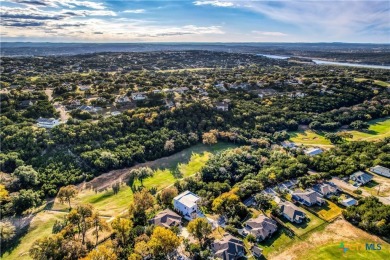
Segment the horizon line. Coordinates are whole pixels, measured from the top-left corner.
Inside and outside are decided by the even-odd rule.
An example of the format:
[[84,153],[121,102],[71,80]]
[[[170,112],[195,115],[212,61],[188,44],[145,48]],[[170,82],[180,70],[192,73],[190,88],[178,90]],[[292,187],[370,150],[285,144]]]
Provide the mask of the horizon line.
[[333,41],[326,42],[328,41],[314,42],[303,42],[305,41],[299,42],[255,42],[251,41],[245,42],[246,41],[240,42],[219,42],[215,41],[211,42],[195,42],[185,41],[163,42],[107,42],[87,42],[79,41],[70,42],[66,41],[62,42],[44,41],[1,41],[0,39],[0,44],[5,43],[38,43],[61,44],[76,44],[74,43],[83,44],[362,44],[385,45],[390,45],[390,43],[384,42],[383,43],[377,42],[341,42]]

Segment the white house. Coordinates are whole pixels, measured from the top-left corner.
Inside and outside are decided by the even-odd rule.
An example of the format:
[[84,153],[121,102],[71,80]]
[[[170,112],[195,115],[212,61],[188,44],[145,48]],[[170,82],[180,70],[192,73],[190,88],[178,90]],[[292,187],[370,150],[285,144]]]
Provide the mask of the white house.
[[229,106],[228,103],[224,102],[217,102],[215,106],[217,110],[223,111],[227,111],[229,110]]
[[343,206],[348,207],[355,205],[359,204],[358,203],[355,199],[351,198],[346,198],[348,199],[345,199],[340,202]]
[[322,153],[323,152],[322,149],[318,148],[310,148],[312,149],[305,150],[304,153],[309,156],[314,156]]
[[145,100],[146,98],[145,92],[135,92],[131,94],[132,99],[135,100]]
[[190,220],[195,219],[198,215],[199,211],[198,206],[199,200],[200,202],[200,197],[189,191],[185,191],[174,198],[174,206],[175,210],[179,212],[183,215],[185,219]]
[[60,123],[59,119],[49,118],[40,118],[37,120],[37,124],[39,127],[48,128],[52,128],[60,124]]

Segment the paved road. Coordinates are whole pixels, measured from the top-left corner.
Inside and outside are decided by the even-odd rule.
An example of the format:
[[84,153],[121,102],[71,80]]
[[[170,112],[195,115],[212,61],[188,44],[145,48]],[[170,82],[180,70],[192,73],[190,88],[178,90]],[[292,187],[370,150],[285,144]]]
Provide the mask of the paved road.
[[[340,179],[333,177],[331,181],[337,185],[340,188],[344,190],[345,188],[345,190],[353,192],[353,191],[358,189],[358,188]],[[390,205],[390,198],[388,197],[384,197],[374,196],[377,197],[383,204]],[[360,189],[362,192],[361,196],[367,197],[372,196],[370,193],[362,189]]]

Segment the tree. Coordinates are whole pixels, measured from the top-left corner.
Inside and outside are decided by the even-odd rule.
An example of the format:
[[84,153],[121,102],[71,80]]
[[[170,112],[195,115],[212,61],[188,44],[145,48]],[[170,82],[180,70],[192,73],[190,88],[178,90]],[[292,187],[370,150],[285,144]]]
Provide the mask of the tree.
[[335,133],[327,133],[326,135],[325,133],[325,138],[329,140],[330,140],[330,142],[334,144],[339,143],[343,141],[343,138],[339,135]]
[[257,206],[262,210],[266,210],[271,208],[272,207],[271,200],[272,200],[270,196],[262,193],[257,193],[254,198]]
[[222,194],[213,201],[212,206],[212,210],[220,214],[230,216],[234,213],[234,207],[240,203],[240,201],[239,197],[235,194],[233,190],[229,192],[227,192]]
[[67,216],[68,219],[70,223],[77,227],[77,229],[80,236],[81,233],[82,240],[82,244],[86,243],[85,242],[85,235],[89,228],[91,228],[93,222],[92,220],[93,210],[93,206],[89,204],[80,204],[82,205],[78,205],[76,209],[71,210],[71,211]]
[[217,142],[217,138],[215,134],[214,133],[208,132],[209,133],[204,133],[202,136],[202,140],[203,144],[210,144],[208,145],[216,144]]
[[140,241],[136,243],[134,247],[134,252],[139,255],[142,256],[142,260],[143,259],[147,258],[150,254],[150,249],[148,243],[144,241]]
[[36,207],[42,203],[41,199],[38,193],[33,191],[34,190],[27,190],[21,189],[20,192],[12,197],[12,203],[14,210],[17,215],[21,214],[28,209],[35,207]]
[[353,129],[360,130],[367,129],[369,128],[369,124],[366,122],[359,120],[355,121],[353,121],[349,126]]
[[1,241],[6,242],[12,240],[12,239],[15,235],[15,227],[11,222],[7,221],[1,221],[0,224],[0,235]]
[[172,199],[178,195],[178,191],[177,188],[172,186],[172,187],[167,188],[161,191],[160,198],[161,201],[163,205],[168,205],[168,206],[172,204]]
[[68,203],[70,209],[71,207],[71,199],[76,197],[78,190],[76,186],[72,185],[67,185],[69,186],[61,187],[57,195],[61,203],[69,202]]
[[86,256],[85,260],[117,260],[118,258],[113,248],[109,245],[104,244],[99,246],[93,250]]
[[150,240],[148,243],[148,245],[151,251],[152,255],[156,257],[161,256],[165,256],[169,259],[171,258],[171,254],[175,251],[180,244],[180,240],[178,236],[170,230],[163,227],[162,227],[157,226],[154,230]]
[[154,198],[146,188],[145,188],[140,191],[135,193],[134,193],[133,197],[134,197],[133,201],[134,201],[135,210],[138,211],[145,211],[150,208],[154,205]]
[[22,187],[28,188],[36,185],[39,184],[38,173],[34,170],[32,166],[28,165],[24,166],[20,166],[14,170],[13,175],[14,176],[18,178],[20,182]]
[[122,218],[117,217],[112,221],[111,226],[113,228],[115,236],[117,237],[119,242],[122,246],[126,246],[130,238],[131,232],[133,227],[133,223],[132,221],[128,219]]
[[143,225],[146,223],[147,219],[146,214],[146,210],[150,209],[154,204],[154,198],[147,189],[143,188],[141,191],[134,193],[133,198],[134,196],[133,203],[130,204],[129,210],[129,214],[133,219],[136,225]]
[[174,151],[175,147],[174,140],[170,139],[172,140],[168,140],[166,141],[164,146],[164,150],[170,152]]
[[9,193],[5,186],[6,185],[0,184],[0,204],[4,202],[4,201],[8,201],[9,199]]
[[101,219],[99,214],[100,213],[96,212],[92,215],[92,226],[93,230],[92,234],[96,236],[96,245],[98,244],[99,234],[100,231],[106,231],[110,230],[109,226],[108,226],[106,221]]
[[64,239],[62,235],[60,234],[56,234],[54,235],[37,239],[33,244],[29,251],[30,256],[34,259],[38,260],[45,259],[63,259],[64,255],[62,251],[61,250],[61,245]]
[[141,167],[137,169],[133,169],[131,172],[135,173],[137,178],[141,183],[141,186],[143,186],[143,180],[149,177],[153,176],[153,171],[148,167]]
[[211,225],[207,220],[206,218],[197,218],[191,221],[190,221],[187,227],[189,233],[193,235],[196,239],[197,238],[201,245],[203,245],[205,240],[210,233],[211,235],[212,230],[212,226]]

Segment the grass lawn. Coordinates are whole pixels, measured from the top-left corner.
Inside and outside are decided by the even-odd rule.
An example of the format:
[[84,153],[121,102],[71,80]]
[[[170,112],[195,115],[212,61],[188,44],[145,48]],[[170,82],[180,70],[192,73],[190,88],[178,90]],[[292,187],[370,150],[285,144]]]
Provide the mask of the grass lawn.
[[265,257],[272,253],[272,254],[277,253],[283,251],[283,249],[293,244],[294,242],[299,241],[297,237],[293,235],[290,231],[283,227],[279,225],[278,226],[278,230],[268,239],[259,243],[258,246],[263,249],[263,253]]
[[320,219],[321,218],[327,221],[329,221],[340,215],[342,213],[342,209],[334,203],[328,200],[326,200],[326,205],[320,206],[315,206],[311,208],[319,215]]
[[[370,121],[368,130],[364,131],[350,130],[345,132],[351,133],[354,137],[346,140],[351,141],[358,141],[362,140],[373,141],[384,138],[390,136],[390,118],[383,119],[378,119]],[[309,145],[319,145],[317,146],[326,145],[331,145],[330,141],[324,138],[325,132],[315,132],[311,130],[304,131],[297,131],[289,133],[290,137],[290,141],[298,144]]]
[[201,169],[206,163],[209,159],[212,154],[209,152],[205,152],[202,154],[192,154],[190,161],[186,164],[184,164],[180,163],[177,167],[180,174],[183,178],[190,176],[200,171]]
[[353,135],[353,138],[348,140],[356,141],[361,140],[371,140],[373,141],[378,139],[382,139],[390,136],[390,118],[387,118],[383,119],[379,119],[373,120],[369,122],[370,125],[367,131],[355,131],[357,130],[347,131]]
[[119,193],[115,195],[112,190],[113,189],[108,189],[107,191],[96,193],[92,190],[85,190],[79,194],[78,202],[86,203],[90,203],[99,211],[102,216],[113,216],[118,214],[125,210],[129,205],[133,198],[133,194],[131,189],[128,185],[123,185],[120,189]]
[[31,259],[28,252],[34,241],[38,239],[46,236],[52,234],[52,228],[56,220],[61,219],[65,214],[64,212],[46,211],[42,211],[35,216],[31,221],[30,226],[26,235],[21,238],[18,245],[10,252],[5,252],[1,259],[8,260],[18,259],[20,260],[27,259]]
[[317,217],[313,214],[309,212],[301,207],[300,209],[305,212],[306,215],[309,220],[309,221],[302,223],[298,224],[296,223],[292,223],[286,219],[282,217],[280,218],[286,226],[290,228],[294,231],[297,236],[301,236],[316,228],[325,223],[324,220],[321,219]]
[[331,145],[331,142],[324,137],[324,133],[316,132],[315,132],[311,130],[307,130],[305,131],[298,131],[289,133],[291,141],[298,144],[311,145]]
[[[390,83],[384,81],[378,80],[374,80],[374,84],[378,85],[379,86],[386,87],[390,87]],[[371,79],[359,78],[355,78],[356,83],[357,82],[361,82],[366,81]]]
[[358,259],[368,259],[372,260],[377,259],[379,260],[384,259],[390,259],[390,248],[388,244],[381,244],[382,249],[375,251],[365,249],[365,244],[374,242],[360,239],[354,241],[344,242],[344,247],[350,248],[345,253],[339,248],[341,242],[334,242],[328,243],[308,252],[307,252],[298,259],[305,259],[309,260],[316,259],[349,259],[353,260]]

